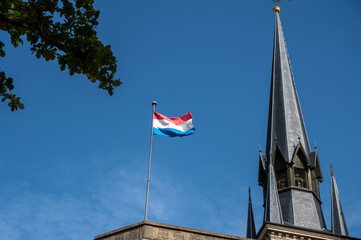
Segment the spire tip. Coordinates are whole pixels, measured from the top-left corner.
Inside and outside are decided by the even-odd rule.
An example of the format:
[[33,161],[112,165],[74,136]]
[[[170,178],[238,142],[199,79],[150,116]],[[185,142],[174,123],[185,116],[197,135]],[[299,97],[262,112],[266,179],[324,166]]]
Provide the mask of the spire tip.
[[331,177],[334,177],[333,168],[333,166],[331,162],[330,163],[331,173]]
[[275,6],[273,9],[274,14],[275,13],[279,13],[281,10],[279,6]]

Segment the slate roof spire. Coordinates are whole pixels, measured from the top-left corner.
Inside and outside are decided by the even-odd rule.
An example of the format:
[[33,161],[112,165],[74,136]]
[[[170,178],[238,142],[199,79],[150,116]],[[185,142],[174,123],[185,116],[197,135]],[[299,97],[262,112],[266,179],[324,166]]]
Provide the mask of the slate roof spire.
[[247,229],[246,238],[255,239],[256,239],[256,233],[254,217],[253,212],[251,197],[251,191],[249,187],[249,197],[248,208],[247,225]]
[[349,235],[344,215],[341,204],[340,198],[336,181],[335,177],[334,177],[332,164],[330,165],[331,169],[331,225],[332,233],[347,236]]
[[283,31],[279,14],[280,9],[277,5],[273,10],[275,13],[275,24],[272,68],[268,124],[266,154],[260,153],[259,176],[259,183],[263,188],[265,213],[264,211],[264,221],[269,222],[296,226],[311,229],[321,230],[326,229],[326,224],[324,220],[321,204],[319,186],[322,181],[322,175],[318,157],[317,151],[311,152],[304,122],[291,67]]
[[300,143],[308,155],[310,151],[309,143],[304,122],[291,67],[285,40],[282,28],[279,13],[280,9],[277,5],[273,10],[275,13],[275,24],[274,41],[273,54],[272,71],[270,97],[268,123],[267,142],[266,154],[272,154],[275,146],[277,144],[284,157],[287,162],[291,162],[294,151],[294,146]]
[[272,164],[269,164],[268,171],[267,191],[266,196],[265,202],[265,206],[264,221],[267,222],[277,223],[282,224],[284,223],[282,213],[280,201],[278,193],[277,185],[274,170]]

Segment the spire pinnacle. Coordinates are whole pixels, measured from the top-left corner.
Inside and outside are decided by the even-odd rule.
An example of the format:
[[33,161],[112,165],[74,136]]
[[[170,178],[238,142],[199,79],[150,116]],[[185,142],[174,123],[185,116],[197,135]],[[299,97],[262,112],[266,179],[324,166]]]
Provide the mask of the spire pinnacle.
[[274,171],[272,164],[269,164],[268,174],[267,189],[266,195],[265,208],[264,221],[282,224],[284,223],[283,218],[280,201],[277,188],[277,184]]
[[339,193],[335,178],[333,174],[332,163],[331,165],[331,175],[332,173],[331,180],[331,225],[332,233],[347,236],[349,235],[348,230],[346,223],[345,218],[342,207]]
[[331,162],[330,162],[331,176],[332,177],[334,177],[333,168],[333,166]]
[[248,208],[247,225],[247,231],[246,236],[247,238],[256,239],[256,232],[254,218],[252,206],[251,197],[251,190],[249,186],[249,199]]

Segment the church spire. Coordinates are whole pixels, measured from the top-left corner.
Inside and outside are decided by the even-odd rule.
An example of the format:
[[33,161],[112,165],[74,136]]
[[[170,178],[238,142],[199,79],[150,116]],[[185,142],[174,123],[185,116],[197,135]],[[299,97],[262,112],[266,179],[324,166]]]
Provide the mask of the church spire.
[[311,152],[295,84],[279,14],[280,9],[277,5],[273,10],[275,13],[275,24],[273,54],[269,110],[266,154],[260,154],[259,175],[259,184],[263,187],[265,211],[263,221],[290,225],[306,228],[321,230],[326,228],[321,206],[319,187],[319,183],[322,182],[322,176],[317,151]]
[[332,164],[330,165],[331,169],[331,225],[332,233],[347,236],[349,235],[344,215],[342,208],[339,194],[338,189],[335,178],[333,172]]
[[270,97],[268,124],[267,143],[266,154],[272,154],[276,144],[278,146],[282,154],[287,162],[291,162],[294,152],[295,146],[300,143],[307,154],[310,152],[309,144],[305,126],[299,101],[294,80],[287,49],[279,15],[280,9],[277,5],[273,10],[275,13],[275,28],[274,37],[273,58]]
[[249,195],[248,210],[247,225],[247,229],[246,238],[255,239],[256,239],[256,233],[254,217],[253,212],[251,197],[251,191],[249,187]]

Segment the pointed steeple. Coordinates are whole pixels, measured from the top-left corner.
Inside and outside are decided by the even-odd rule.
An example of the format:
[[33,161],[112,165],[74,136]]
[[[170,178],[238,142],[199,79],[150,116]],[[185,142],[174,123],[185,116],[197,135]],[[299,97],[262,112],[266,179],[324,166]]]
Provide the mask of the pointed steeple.
[[331,225],[332,233],[340,235],[348,236],[349,235],[344,215],[342,208],[339,194],[338,189],[335,178],[333,172],[332,163],[331,165],[331,216]]
[[280,201],[279,198],[276,180],[273,167],[272,164],[269,164],[268,174],[267,189],[265,205],[264,221],[269,222],[283,224],[283,219]]
[[286,161],[291,162],[295,147],[300,143],[307,154],[310,153],[310,149],[308,139],[296,88],[283,32],[279,13],[280,9],[277,5],[274,9],[275,15],[275,26],[273,51],[272,74],[271,81],[270,98],[268,124],[267,145],[266,154],[272,154],[276,144],[277,144]]
[[251,191],[249,187],[249,195],[248,210],[247,225],[247,229],[246,238],[255,239],[256,239],[256,234],[255,223],[254,218],[252,205],[251,198]]
[[326,228],[322,210],[319,189],[319,183],[322,182],[322,176],[317,151],[311,152],[304,122],[294,80],[279,14],[280,9],[277,5],[274,9],[275,15],[275,25],[271,81],[268,126],[266,154],[260,154],[259,184],[263,187],[264,193],[264,204],[265,208],[264,221],[292,225],[305,228],[321,230]]

